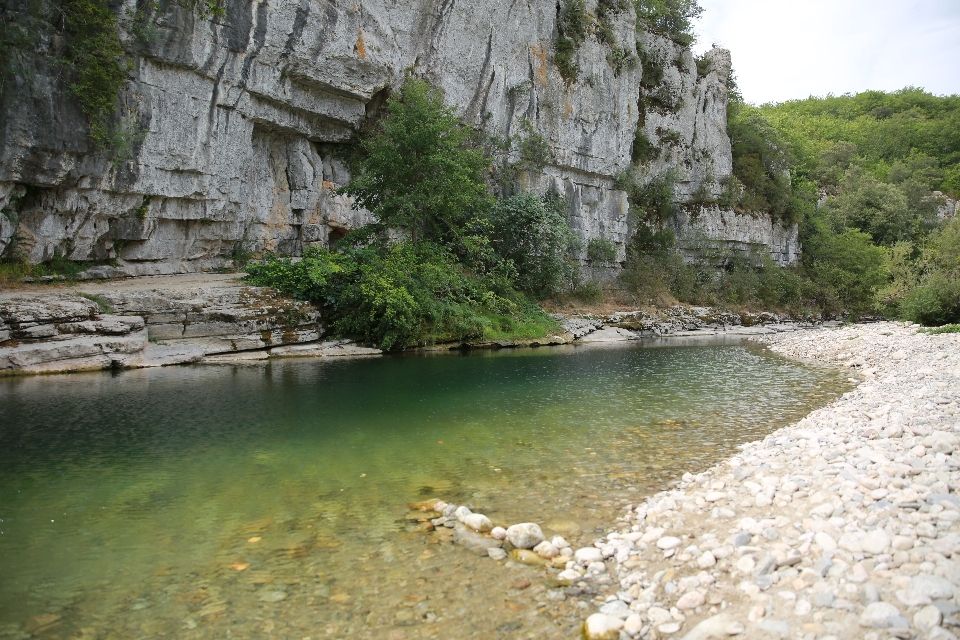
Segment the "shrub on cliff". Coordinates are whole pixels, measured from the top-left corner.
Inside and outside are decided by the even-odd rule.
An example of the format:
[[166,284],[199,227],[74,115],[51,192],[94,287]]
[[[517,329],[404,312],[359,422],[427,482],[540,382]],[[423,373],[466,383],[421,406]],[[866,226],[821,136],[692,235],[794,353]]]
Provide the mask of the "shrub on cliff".
[[687,46],[693,42],[693,21],[703,13],[703,9],[696,0],[634,0],[638,26],[668,37],[680,44]]
[[793,161],[787,145],[780,135],[757,109],[734,100],[729,104],[727,130],[730,137],[733,157],[733,174],[742,187],[733,206],[738,210],[749,214],[768,213],[777,219],[796,222],[800,219],[792,198],[793,194],[790,171]]

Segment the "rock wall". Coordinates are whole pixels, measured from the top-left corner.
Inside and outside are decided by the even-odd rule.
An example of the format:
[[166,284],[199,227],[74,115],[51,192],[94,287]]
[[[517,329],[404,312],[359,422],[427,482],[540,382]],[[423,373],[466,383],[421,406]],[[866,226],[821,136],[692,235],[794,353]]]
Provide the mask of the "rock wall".
[[[216,269],[247,252],[272,251],[297,254],[313,243],[325,244],[368,219],[334,190],[350,178],[341,157],[353,134],[411,70],[439,86],[467,123],[499,136],[519,133],[526,121],[551,144],[556,161],[525,178],[529,189],[562,191],[570,198],[570,225],[586,241],[599,237],[616,242],[620,261],[631,230],[625,193],[613,188],[615,176],[630,166],[633,140],[639,119],[640,66],[613,67],[610,46],[590,36],[575,54],[580,77],[568,86],[552,61],[559,6],[554,0],[411,1],[373,0],[346,5],[332,0],[228,0],[225,19],[202,20],[172,0],[161,1],[155,28],[147,38],[134,36],[135,0],[125,0],[117,9],[132,64],[116,114],[131,143],[128,155],[100,151],[89,141],[86,119],[73,100],[62,73],[37,56],[31,73],[4,103],[0,143],[0,255],[38,262],[62,255],[75,260],[118,260],[129,274],[148,275]],[[690,52],[663,38],[641,34],[640,45],[671,61],[664,78],[680,105],[674,112],[645,114],[644,129],[665,150],[657,161],[641,169],[645,178],[676,168],[681,198],[730,174],[731,154],[725,128],[727,52],[714,49],[712,71],[701,77]],[[632,10],[612,18],[619,46],[634,56],[637,38]],[[658,138],[657,130],[677,132],[668,144]]]
[[800,258],[798,225],[771,220],[770,216],[756,216],[742,215],[713,206],[704,206],[692,212],[686,209],[679,211],[671,221],[679,249],[687,262],[714,262],[727,259],[736,252],[746,256],[759,251],[768,253],[772,259],[782,266],[795,264]]

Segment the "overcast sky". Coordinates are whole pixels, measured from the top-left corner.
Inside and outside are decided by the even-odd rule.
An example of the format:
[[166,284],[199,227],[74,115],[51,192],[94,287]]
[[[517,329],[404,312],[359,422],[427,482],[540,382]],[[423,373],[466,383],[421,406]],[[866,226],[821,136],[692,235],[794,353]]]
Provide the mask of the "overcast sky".
[[960,0],[698,0],[705,11],[698,25],[696,51],[700,52],[717,43],[731,50],[737,80],[745,99],[751,103],[777,102],[786,100],[875,89],[890,91],[913,85],[939,95],[960,94]]

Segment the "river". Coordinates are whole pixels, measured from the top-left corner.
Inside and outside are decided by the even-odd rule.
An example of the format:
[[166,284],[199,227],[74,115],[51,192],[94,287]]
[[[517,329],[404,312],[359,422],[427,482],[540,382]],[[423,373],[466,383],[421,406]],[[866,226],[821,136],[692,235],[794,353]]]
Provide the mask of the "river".
[[350,360],[290,360],[239,366],[197,366],[0,380],[0,638],[297,638],[568,638],[575,634],[590,593],[561,602],[545,601],[544,570],[477,557],[434,533],[415,532],[406,503],[436,497],[471,505],[500,525],[529,520],[585,545],[632,504],[689,470],[702,470],[735,451],[735,447],[796,420],[853,387],[841,372],[785,360],[754,344],[675,342],[410,355]]

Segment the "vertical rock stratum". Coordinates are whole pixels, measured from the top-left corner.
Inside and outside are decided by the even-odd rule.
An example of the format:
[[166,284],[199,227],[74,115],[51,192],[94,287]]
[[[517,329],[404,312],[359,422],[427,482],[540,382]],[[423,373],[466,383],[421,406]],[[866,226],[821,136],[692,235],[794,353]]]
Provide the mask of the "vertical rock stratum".
[[[620,261],[632,230],[625,193],[613,187],[618,173],[635,170],[642,181],[674,170],[679,200],[689,200],[699,191],[718,192],[720,181],[731,173],[731,150],[725,129],[730,53],[714,48],[699,69],[691,52],[667,39],[637,31],[632,9],[607,17],[616,45],[590,35],[573,55],[580,72],[572,83],[564,80],[554,60],[560,4],[552,0],[425,1],[227,0],[225,18],[203,19],[174,1],[160,2],[147,30],[137,24],[138,2],[127,0],[114,7],[130,64],[114,118],[129,143],[129,152],[105,151],[90,141],[87,120],[69,89],[69,74],[48,55],[23,56],[27,70],[4,95],[0,136],[0,253],[39,262],[61,255],[76,260],[117,259],[129,274],[179,273],[219,268],[241,253],[271,251],[295,255],[314,243],[326,244],[367,219],[334,190],[350,178],[342,157],[355,132],[379,111],[387,95],[412,71],[439,86],[466,123],[495,135],[541,135],[552,149],[553,160],[524,173],[525,186],[536,191],[558,190],[570,198],[569,224],[584,240],[602,238],[616,242]],[[747,217],[713,207],[688,206],[673,222],[690,257],[695,255],[695,238],[710,238],[741,249],[764,248],[783,264],[797,260],[797,228],[783,226],[766,216]],[[637,58],[637,46],[659,61],[665,73],[659,90],[669,104],[650,109],[641,98],[642,65],[622,63]],[[637,127],[661,150],[659,157],[637,167],[630,164]],[[42,42],[51,52],[59,46],[55,27]]]

